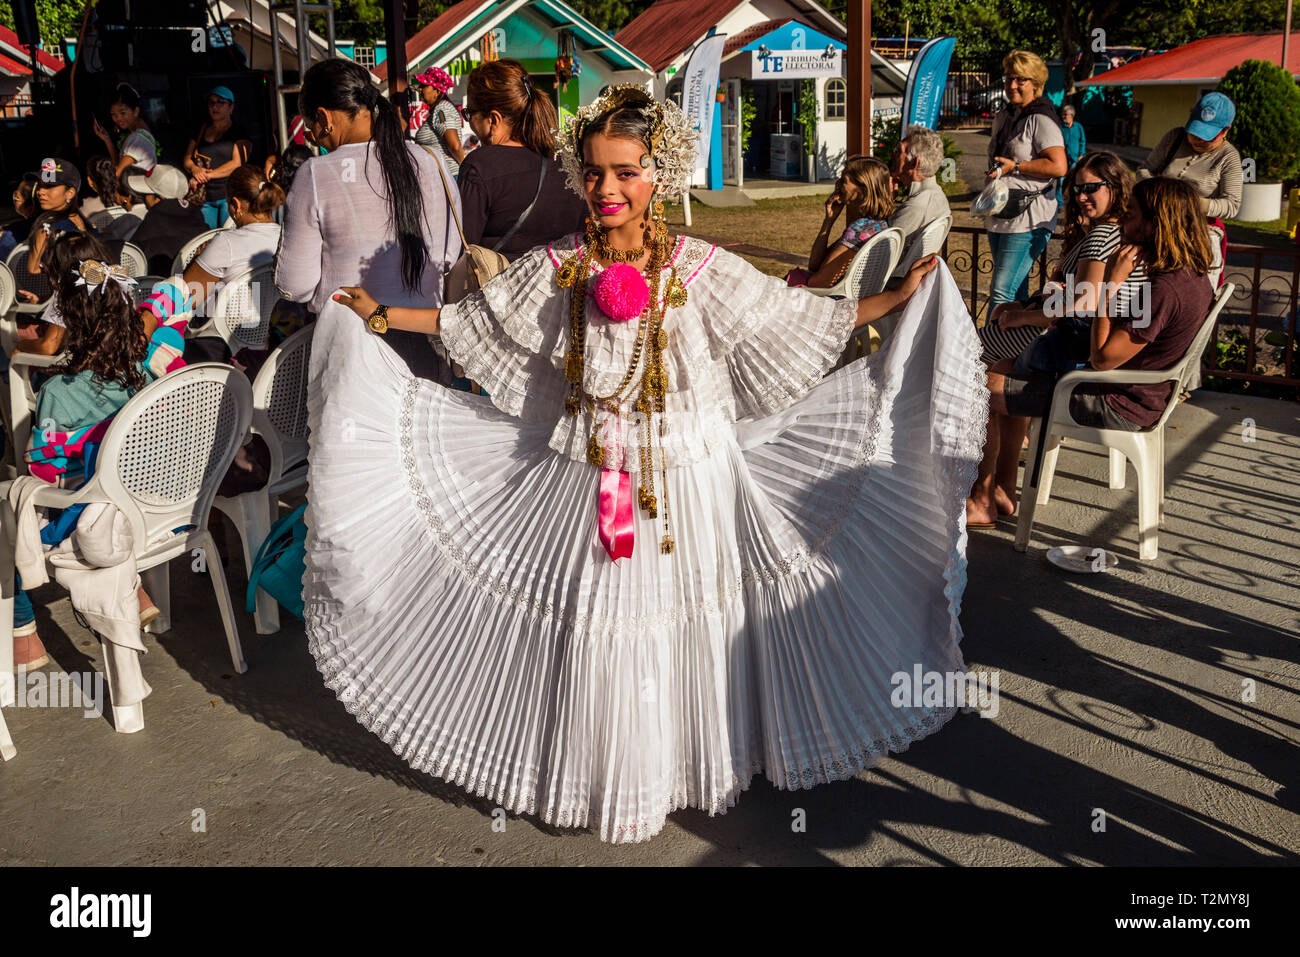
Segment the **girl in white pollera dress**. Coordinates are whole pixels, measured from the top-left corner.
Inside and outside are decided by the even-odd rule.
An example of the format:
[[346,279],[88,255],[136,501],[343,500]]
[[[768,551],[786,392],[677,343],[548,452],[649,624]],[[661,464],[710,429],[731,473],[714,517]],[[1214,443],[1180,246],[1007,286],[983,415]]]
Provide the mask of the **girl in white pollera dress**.
[[[778,788],[796,789],[848,778],[942,726],[956,708],[893,706],[894,674],[964,669],[957,616],[965,580],[964,500],[980,457],[988,405],[978,339],[951,275],[933,259],[915,266],[899,289],[859,302],[835,301],[792,288],[705,241],[668,237],[660,199],[682,194],[694,165],[694,133],[678,107],[617,86],[580,112],[562,138],[565,169],[592,209],[587,234],[531,251],[466,300],[438,309],[386,308],[357,287],[345,288],[320,312],[311,359],[309,492],[305,620],[312,652],[327,683],[355,716],[413,766],[558,827],[594,827],[606,842],[640,841],[654,836],[677,807],[724,813],[760,771]],[[491,397],[470,396],[412,378],[379,342],[388,326],[433,333]],[[823,379],[855,328],[907,303],[896,330],[882,350]]]

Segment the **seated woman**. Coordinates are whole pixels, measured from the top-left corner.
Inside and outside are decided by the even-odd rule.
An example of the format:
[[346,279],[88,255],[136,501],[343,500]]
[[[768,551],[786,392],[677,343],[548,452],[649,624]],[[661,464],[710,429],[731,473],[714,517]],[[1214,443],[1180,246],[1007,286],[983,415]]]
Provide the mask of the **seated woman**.
[[[1185,182],[1162,178],[1142,181],[1133,190],[1133,202],[1121,221],[1124,244],[1108,263],[1104,279],[1110,290],[1122,285],[1141,265],[1147,270],[1144,293],[1133,298],[1140,306],[1125,317],[1119,296],[1103,295],[1091,325],[1089,364],[1093,370],[1166,370],[1186,352],[1210,309],[1214,294],[1207,276],[1213,259],[1195,190]],[[986,445],[974,487],[967,501],[967,528],[990,528],[999,515],[1015,511],[1014,487],[995,486],[995,472],[1005,417],[1046,415],[1057,377],[1049,373],[1016,371],[1012,360],[1000,360],[989,367],[990,413]],[[1133,432],[1149,428],[1157,422],[1172,398],[1173,384],[1126,385],[1086,384],[1075,389],[1070,400],[1070,414],[1078,424]]]
[[1093,315],[1107,261],[1120,246],[1121,232],[1118,223],[1128,207],[1135,178],[1121,158],[1110,152],[1092,152],[1083,157],[1065,178],[1065,255],[1041,293],[1022,303],[1008,302],[994,305],[987,323],[979,330],[985,364],[1021,356],[1058,318]]
[[[870,157],[854,156],[848,160],[825,207],[825,219],[811,250],[807,269],[795,268],[786,275],[787,285],[827,288],[835,285],[846,272],[857,249],[878,232],[888,227],[888,220],[895,210],[887,164]],[[837,242],[828,248],[831,232],[842,209],[846,212],[847,226]]]
[[284,203],[285,193],[269,180],[261,168],[244,164],[231,174],[227,181],[229,214],[237,228],[220,231],[207,242],[184,272],[185,284],[197,295],[202,316],[210,316],[219,291],[225,282],[253,267],[272,263],[278,250],[281,228],[274,220],[275,211]]
[[[26,456],[32,475],[65,488],[77,488],[93,473],[95,453],[112,419],[133,394],[158,375],[156,358],[178,337],[163,325],[149,335],[129,296],[129,281],[102,240],[86,234],[72,233],[53,236],[42,265],[55,282],[61,317],[67,328],[62,342],[66,358],[39,390],[32,421],[36,424]],[[34,669],[49,661],[36,631],[34,611],[19,582],[14,605],[14,664]],[[42,542],[53,545],[71,533],[74,522],[57,521],[42,529]],[[142,589],[138,590],[143,624],[159,613]]]

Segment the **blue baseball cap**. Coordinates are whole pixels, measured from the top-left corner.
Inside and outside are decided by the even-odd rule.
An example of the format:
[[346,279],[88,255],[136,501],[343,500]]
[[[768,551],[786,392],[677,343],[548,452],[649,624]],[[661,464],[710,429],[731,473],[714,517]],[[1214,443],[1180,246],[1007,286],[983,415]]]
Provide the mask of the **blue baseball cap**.
[[1225,95],[1218,92],[1210,92],[1201,97],[1192,110],[1185,128],[1188,133],[1202,140],[1212,140],[1231,125],[1235,118],[1235,104]]
[[208,91],[208,96],[215,96],[228,101],[233,104],[235,100],[233,92],[226,86],[222,85],[218,85]]

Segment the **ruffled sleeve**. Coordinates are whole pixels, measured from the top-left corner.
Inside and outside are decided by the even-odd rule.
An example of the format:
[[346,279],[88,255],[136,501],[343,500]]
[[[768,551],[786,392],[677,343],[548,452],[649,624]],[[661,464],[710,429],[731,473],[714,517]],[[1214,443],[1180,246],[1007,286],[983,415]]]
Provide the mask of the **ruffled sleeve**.
[[480,290],[460,302],[442,307],[439,320],[440,335],[450,357],[462,366],[467,376],[481,385],[495,406],[506,413],[531,422],[552,422],[561,410],[567,390],[566,380],[550,359],[567,322],[568,296],[554,282],[554,268],[546,246],[523,255]]
[[739,257],[718,248],[689,291],[706,330],[708,346],[713,360],[725,362],[739,417],[769,415],[789,407],[818,383],[842,354],[856,322],[857,302],[814,295],[803,289],[790,287],[781,279],[765,275]]

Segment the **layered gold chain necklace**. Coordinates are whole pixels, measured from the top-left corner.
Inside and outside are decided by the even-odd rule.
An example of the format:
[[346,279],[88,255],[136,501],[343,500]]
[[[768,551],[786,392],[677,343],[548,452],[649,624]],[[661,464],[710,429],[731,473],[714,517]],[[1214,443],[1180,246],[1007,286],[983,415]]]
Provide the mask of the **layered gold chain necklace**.
[[[638,506],[652,519],[658,518],[659,506],[654,480],[654,436],[658,436],[660,474],[663,498],[663,533],[660,543],[660,553],[671,554],[674,544],[670,530],[666,462],[663,448],[666,381],[662,357],[669,340],[662,326],[667,307],[681,308],[686,302],[686,289],[673,268],[669,270],[668,284],[661,297],[663,267],[668,263],[671,248],[661,203],[655,203],[655,229],[647,245],[622,251],[610,246],[605,232],[589,221],[586,246],[563,263],[557,274],[557,286],[571,289],[569,342],[564,369],[570,389],[564,405],[568,416],[578,416],[584,409],[594,415],[598,406],[621,418],[623,404],[640,389],[635,405],[644,430],[639,450],[639,471]],[[637,336],[629,366],[617,388],[605,396],[590,395],[584,387],[587,289],[591,263],[595,255],[609,263],[632,263],[644,255],[648,246],[650,255],[643,272],[649,289],[648,301],[638,318]],[[587,460],[596,467],[605,468],[605,451],[594,427],[587,445]],[[645,355],[641,377],[636,377]]]

